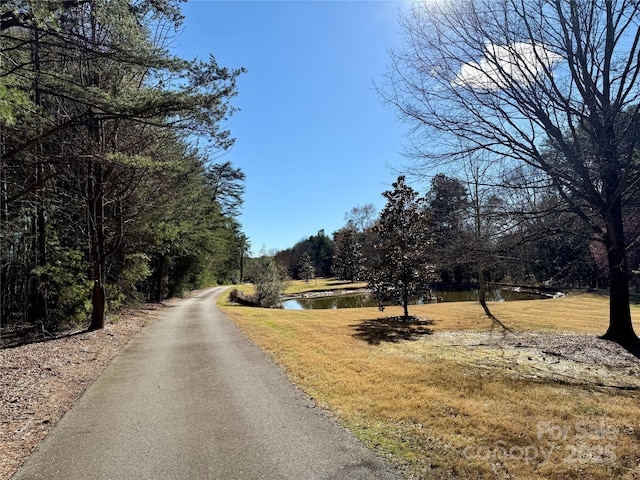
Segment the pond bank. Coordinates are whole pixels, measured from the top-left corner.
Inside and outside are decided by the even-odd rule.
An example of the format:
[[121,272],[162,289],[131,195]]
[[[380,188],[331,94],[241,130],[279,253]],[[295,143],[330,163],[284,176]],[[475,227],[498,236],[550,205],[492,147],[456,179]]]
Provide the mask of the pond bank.
[[281,300],[284,301],[301,298],[307,299],[316,298],[322,298],[327,297],[348,295],[367,294],[371,293],[371,290],[366,288],[344,288],[346,289],[322,290],[314,290],[300,293],[290,294],[285,294],[281,296]]
[[[286,294],[281,297],[281,304],[283,308],[293,310],[350,308],[369,307],[378,306],[378,302],[371,298],[371,290],[366,288],[344,288],[346,289],[323,290],[315,290],[292,294]],[[562,292],[549,289],[511,285],[491,284],[487,290],[487,301],[493,302],[530,300],[556,298],[564,296]],[[421,299],[410,304],[472,301],[477,302],[479,294],[477,285],[449,285],[437,284],[432,287],[430,298],[426,299]],[[389,306],[388,302],[382,304]]]
[[[368,294],[372,291],[367,288],[343,288],[341,289],[311,290],[299,293],[288,293],[281,296],[282,301],[300,298],[319,298],[335,296],[362,294]],[[524,286],[509,284],[493,283],[488,285],[487,289],[494,289],[498,288],[519,293],[538,295],[551,298],[559,298],[565,296],[565,293],[557,289],[542,287]],[[469,291],[478,289],[478,284],[464,284],[460,285],[450,284],[434,284],[431,289],[433,291]]]

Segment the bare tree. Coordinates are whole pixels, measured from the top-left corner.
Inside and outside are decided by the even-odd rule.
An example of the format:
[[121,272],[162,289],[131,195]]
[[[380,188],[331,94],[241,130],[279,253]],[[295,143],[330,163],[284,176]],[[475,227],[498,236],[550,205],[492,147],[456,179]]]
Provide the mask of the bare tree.
[[553,186],[570,210],[585,222],[606,248],[610,280],[610,325],[604,337],[627,346],[637,346],[639,342],[632,325],[629,304],[629,272],[623,223],[623,208],[638,186],[640,166],[636,159],[640,110],[640,27],[640,1],[606,0],[443,0],[415,2],[402,20],[406,41],[402,50],[393,53],[388,86],[380,89],[386,99],[397,107],[415,126],[412,152],[423,166],[459,161],[479,151],[489,154],[490,161],[500,163],[503,172],[526,166],[544,174],[547,185]]
[[363,205],[358,205],[345,214],[345,219],[348,223],[352,223],[358,232],[363,234],[374,225],[376,218],[376,207],[370,203]]
[[371,244],[368,234],[376,222],[377,216],[376,208],[372,203],[362,205],[358,205],[345,214],[345,219],[347,222],[346,228],[353,226],[360,237],[360,242],[362,246],[362,251],[365,258],[364,260],[366,264],[369,256],[373,256],[373,247]]
[[485,177],[489,174],[491,165],[484,162],[479,158],[470,157],[465,164],[464,170],[469,196],[470,211],[473,222],[473,234],[469,240],[471,244],[469,249],[475,265],[478,281],[478,296],[479,302],[488,318],[494,323],[507,330],[509,329],[489,310],[486,297],[488,285],[487,275],[490,271],[492,262],[495,265],[497,247],[496,242],[510,227],[501,223],[510,223],[508,215],[500,215],[500,207],[505,201],[497,195],[495,186],[485,184]]

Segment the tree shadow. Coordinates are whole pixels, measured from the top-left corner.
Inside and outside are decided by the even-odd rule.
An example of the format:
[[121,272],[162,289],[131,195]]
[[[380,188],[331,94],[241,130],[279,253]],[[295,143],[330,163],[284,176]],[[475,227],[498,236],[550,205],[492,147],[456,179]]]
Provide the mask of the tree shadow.
[[41,327],[42,326],[28,324],[30,325],[19,325],[15,326],[8,332],[3,330],[0,340],[0,349],[6,349],[20,347],[25,345],[41,343],[49,341],[78,336],[88,333],[86,328],[77,329],[73,329],[52,333]]
[[372,345],[378,345],[384,342],[397,343],[401,341],[412,341],[416,340],[422,336],[432,334],[433,330],[426,325],[433,325],[433,321],[420,319],[416,317],[410,317],[406,319],[403,317],[387,317],[385,318],[367,320],[357,325],[350,325],[355,329],[354,337],[363,340]]
[[629,353],[639,359],[640,359],[640,345],[636,344],[626,346],[622,345],[623,348]]
[[606,338],[606,334],[602,336],[598,337],[602,340],[611,341],[618,345],[630,354],[634,356],[640,360],[640,339],[637,338],[628,342],[619,342]]

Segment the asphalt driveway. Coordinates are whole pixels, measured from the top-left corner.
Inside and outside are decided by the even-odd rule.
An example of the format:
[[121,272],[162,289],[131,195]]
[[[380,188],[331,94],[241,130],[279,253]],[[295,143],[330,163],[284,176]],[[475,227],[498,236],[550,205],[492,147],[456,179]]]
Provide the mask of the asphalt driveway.
[[224,288],[214,288],[177,305],[162,319],[139,334],[86,392],[14,476],[13,480],[57,479],[70,480],[108,479],[112,480],[217,479],[231,480],[270,479],[310,480],[315,479],[397,479],[402,478],[308,400],[260,350],[247,340],[214,304]]

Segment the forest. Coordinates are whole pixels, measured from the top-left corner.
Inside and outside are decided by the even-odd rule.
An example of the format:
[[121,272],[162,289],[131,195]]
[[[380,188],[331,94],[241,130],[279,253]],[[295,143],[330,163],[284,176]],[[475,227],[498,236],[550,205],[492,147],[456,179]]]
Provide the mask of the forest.
[[106,313],[138,302],[156,301],[199,287],[239,279],[241,258],[248,245],[237,218],[244,190],[245,173],[221,156],[234,142],[226,126],[235,109],[231,102],[236,93],[236,79],[244,69],[231,70],[217,64],[213,56],[205,60],[178,58],[168,48],[179,33],[182,19],[178,0],[75,0],[71,1],[15,0],[0,4],[0,309],[3,334],[25,327],[51,332],[64,327],[89,323],[90,330],[104,327]]

